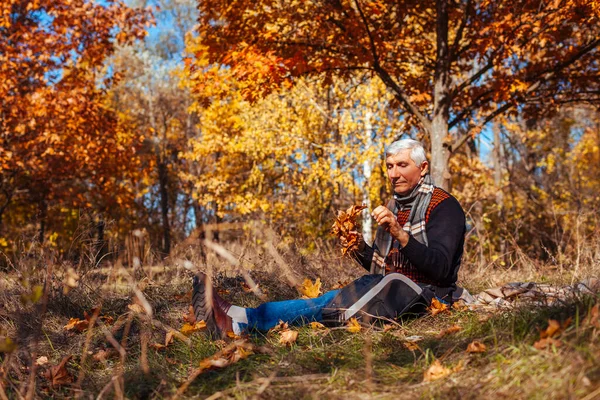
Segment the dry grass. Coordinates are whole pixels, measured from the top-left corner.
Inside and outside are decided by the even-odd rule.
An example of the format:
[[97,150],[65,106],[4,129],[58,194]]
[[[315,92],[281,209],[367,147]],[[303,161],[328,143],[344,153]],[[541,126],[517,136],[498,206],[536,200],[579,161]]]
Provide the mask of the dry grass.
[[[82,262],[74,266],[79,276],[78,286],[64,293],[70,265],[59,261],[39,248],[17,263],[0,280],[0,345],[7,336],[16,342],[17,349],[2,354],[0,398],[115,398],[171,398],[203,359],[218,351],[224,344],[207,340],[200,332],[173,342],[165,350],[152,350],[151,344],[164,343],[167,331],[181,329],[188,309],[191,278],[196,270],[209,273],[227,298],[241,306],[255,306],[264,301],[298,298],[297,285],[305,278],[321,278],[324,291],[350,281],[364,273],[360,267],[341,258],[337,250],[316,242],[314,252],[306,253],[276,239],[271,232],[253,232],[254,239],[222,243],[226,254],[214,244],[191,241],[180,244],[165,262],[126,268],[118,261],[97,266]],[[415,398],[567,398],[590,399],[600,397],[600,381],[598,328],[585,324],[585,318],[598,296],[576,297],[559,306],[488,313],[461,310],[407,321],[386,332],[377,327],[353,335],[341,327],[318,335],[308,327],[300,328],[298,341],[290,347],[279,344],[275,333],[250,337],[256,353],[226,368],[198,375],[181,397],[242,398],[258,396],[264,398]],[[532,281],[564,284],[600,274],[600,248],[597,241],[581,247],[578,254],[561,256],[561,262],[540,263],[515,250],[504,264],[475,258],[476,250],[468,253],[459,279],[471,292],[512,281]],[[563,321],[570,317],[574,320],[560,337],[563,346],[540,351],[532,347],[550,318]],[[81,333],[63,329],[71,317],[83,319],[85,313],[100,305],[100,316],[112,317],[113,323],[97,318],[91,328]],[[67,355],[73,356],[66,365],[72,382],[54,386],[45,375]],[[443,379],[423,383],[423,374],[436,359],[455,371]],[[475,339],[488,346],[485,354],[467,354],[464,349]],[[417,349],[406,349],[406,337],[422,336]],[[457,324],[461,331],[439,337],[440,332]],[[132,303],[151,309],[151,315],[130,309]],[[40,356],[48,357],[48,363],[37,367],[36,362]],[[247,291],[254,281],[258,290]],[[39,300],[35,295],[41,286],[43,290]],[[102,351],[108,352],[106,359],[99,359]]]

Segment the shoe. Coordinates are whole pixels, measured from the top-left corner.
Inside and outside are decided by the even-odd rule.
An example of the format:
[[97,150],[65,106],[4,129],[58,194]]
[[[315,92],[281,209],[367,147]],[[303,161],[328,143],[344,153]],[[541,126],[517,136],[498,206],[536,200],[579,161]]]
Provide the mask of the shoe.
[[229,332],[233,331],[232,320],[226,313],[232,305],[220,297],[211,286],[212,297],[208,299],[207,292],[207,277],[202,273],[198,273],[193,279],[193,283],[192,304],[196,321],[205,321],[208,335],[214,338],[222,338]]

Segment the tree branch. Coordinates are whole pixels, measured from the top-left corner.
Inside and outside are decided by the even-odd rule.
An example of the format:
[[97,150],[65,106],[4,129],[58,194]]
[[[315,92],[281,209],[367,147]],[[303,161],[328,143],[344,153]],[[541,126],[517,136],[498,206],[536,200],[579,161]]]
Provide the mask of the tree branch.
[[462,39],[463,33],[467,23],[471,4],[471,0],[468,0],[465,6],[464,15],[456,35],[454,42],[451,47],[449,57],[451,63],[457,59],[453,58],[457,55],[460,41]]
[[360,6],[359,0],[355,0],[355,4],[363,22],[369,38],[373,60],[373,68],[384,83],[395,92],[395,96],[400,103],[404,106],[406,110],[414,115],[418,119],[425,130],[429,133],[431,132],[431,123],[417,108],[409,99],[397,83],[379,63],[379,58],[373,36],[370,30],[368,22]]

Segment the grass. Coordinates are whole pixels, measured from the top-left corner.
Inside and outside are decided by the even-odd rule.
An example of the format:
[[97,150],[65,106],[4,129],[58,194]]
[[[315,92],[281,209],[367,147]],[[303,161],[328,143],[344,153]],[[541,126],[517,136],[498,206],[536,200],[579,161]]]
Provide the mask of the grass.
[[[245,288],[242,268],[258,283],[266,301],[299,297],[294,284],[305,278],[322,278],[324,291],[359,276],[364,271],[325,248],[316,254],[299,256],[291,249],[279,248],[278,260],[260,246],[252,246],[247,243],[225,244],[235,259],[234,264],[210,253],[205,261],[188,249],[159,265],[143,266],[135,271],[109,264],[99,268],[87,267],[77,286],[66,293],[64,277],[68,266],[43,257],[8,271],[0,280],[0,347],[8,337],[17,343],[17,349],[0,354],[1,398],[101,398],[160,399],[173,397],[203,360],[219,351],[227,343],[209,340],[201,333],[192,334],[187,343],[177,338],[163,350],[145,349],[143,344],[164,343],[168,328],[181,329],[189,303],[188,293],[194,268],[212,273],[216,284],[228,299],[242,306],[257,306],[262,300]],[[386,329],[378,325],[353,334],[342,327],[323,331],[300,326],[297,341],[290,345],[279,344],[279,334],[275,332],[251,335],[248,339],[255,349],[253,354],[225,368],[206,371],[192,380],[180,398],[311,398],[349,399],[378,398],[387,399],[488,398],[533,399],[600,399],[599,327],[590,323],[589,315],[600,294],[575,296],[553,306],[537,307],[524,305],[510,310],[459,310],[407,320]],[[597,276],[600,269],[596,258],[590,258],[586,266],[576,268],[580,276],[569,276],[569,269],[550,269],[529,259],[504,269],[466,259],[460,279],[472,292],[503,282],[531,280],[562,284],[587,276]],[[572,320],[559,337],[560,345],[538,350],[533,346],[552,319],[564,321]],[[70,318],[81,318],[95,306],[101,306],[101,315],[113,318],[82,332],[64,330]],[[72,382],[54,386],[45,375],[67,355],[73,355],[66,367]],[[436,360],[452,371],[447,377],[424,383],[424,374]],[[132,311],[129,305],[146,303],[152,308],[152,317]],[[476,339],[488,348],[484,353],[466,353],[467,346]],[[99,352],[114,349],[116,343],[124,349],[121,357],[116,351],[105,359],[98,359]],[[422,336],[417,348],[407,349],[407,337]],[[44,285],[43,296],[36,300],[34,295],[39,285]],[[48,364],[34,366],[40,355],[48,358]],[[458,325],[459,331],[441,336],[442,331]]]

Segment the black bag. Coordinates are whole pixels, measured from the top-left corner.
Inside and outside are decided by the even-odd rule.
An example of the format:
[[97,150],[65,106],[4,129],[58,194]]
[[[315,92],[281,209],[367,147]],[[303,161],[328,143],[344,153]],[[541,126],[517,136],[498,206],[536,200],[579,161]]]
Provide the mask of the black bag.
[[323,308],[323,323],[331,325],[343,323],[353,317],[368,323],[374,318],[396,318],[401,315],[411,312],[422,312],[430,303],[435,293],[429,288],[420,286],[405,276],[399,273],[392,273],[384,276],[379,274],[371,275],[366,275],[354,281],[340,290],[340,292]]

